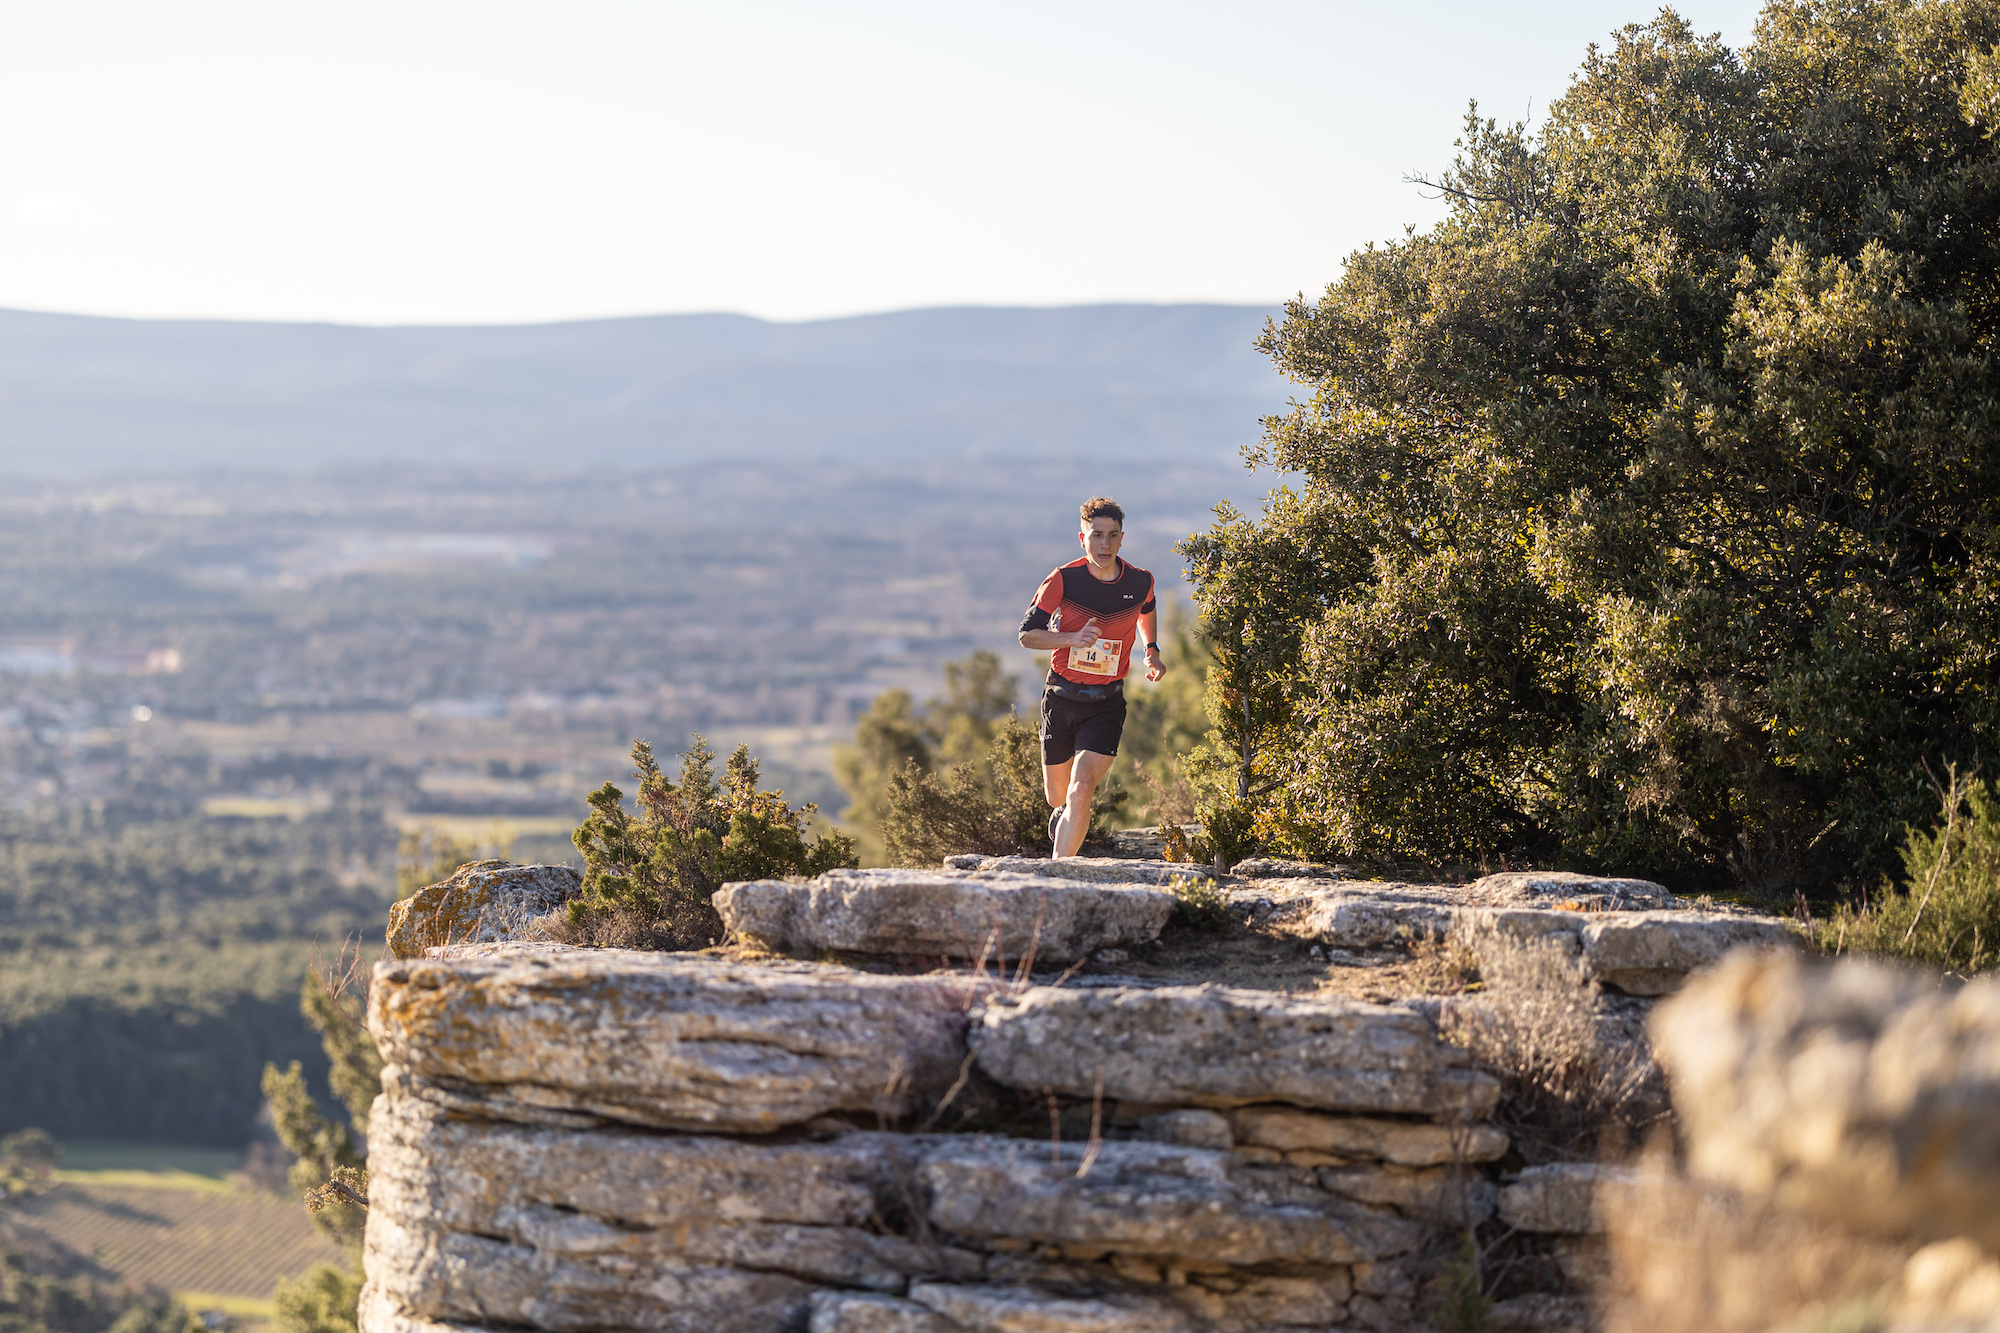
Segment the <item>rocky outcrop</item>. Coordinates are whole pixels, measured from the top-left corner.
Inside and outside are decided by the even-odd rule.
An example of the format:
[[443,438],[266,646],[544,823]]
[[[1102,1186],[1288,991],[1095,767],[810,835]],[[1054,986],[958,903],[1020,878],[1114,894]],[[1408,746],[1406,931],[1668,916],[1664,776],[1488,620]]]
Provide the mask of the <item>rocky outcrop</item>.
[[[856,954],[990,960],[1003,963],[1030,957],[1047,963],[1064,964],[1102,948],[1142,943],[1156,938],[1174,908],[1171,894],[1135,883],[1084,880],[1005,869],[964,872],[905,870],[834,871],[807,882],[765,880],[726,885],[713,901],[725,924],[734,934],[781,952],[813,954],[829,950]],[[1025,862],[1044,868],[1077,862]]]
[[[858,871],[725,886],[715,903],[737,942],[771,950],[668,956],[507,941],[534,914],[527,905],[429,944],[398,918],[418,954],[377,968],[370,1019],[386,1063],[374,1127],[364,1333],[494,1330],[1077,1330],[1417,1330],[1437,1296],[1426,1287],[1471,1227],[1514,1237],[1553,1285],[1495,1306],[1493,1327],[1581,1327],[1589,1312],[1576,1294],[1607,1268],[1603,1197],[1630,1182],[1586,1167],[1520,1167],[1493,1123],[1500,1085],[1433,1029],[1466,1005],[1504,1005],[1516,973],[1586,1012],[1571,1025],[1635,1035],[1651,1002],[1738,943],[1768,950],[1792,938],[1784,922],[1680,902],[1650,882],[1514,872],[1461,886],[1355,883],[1319,868],[1251,866],[1269,877],[1222,879],[1178,863],[978,859],[927,871]],[[1392,1003],[1205,985],[1104,974],[1161,935],[1189,881],[1211,880],[1255,930],[1407,963],[1413,942],[1472,953],[1487,984],[1477,996]]]
[[450,876],[390,906],[386,943],[391,954],[400,958],[420,957],[429,948],[521,938],[530,922],[560,908],[580,892],[581,878],[576,870],[565,866],[518,865],[496,859],[463,864]]
[[2000,978],[1983,979],[1949,990],[1933,977],[1879,963],[1847,961],[1825,967],[1786,955],[1734,957],[1654,1016],[1655,1041],[1670,1076],[1695,1172],[1733,1189],[1867,1233],[1937,1239],[1963,1236],[2000,1251]]
[[1402,1008],[1204,988],[1004,988],[955,978],[873,975],[835,966],[497,944],[378,965],[369,1017],[387,1065],[371,1123],[371,1191],[363,1333],[485,1329],[590,1330],[1177,1330],[1181,1332],[1414,1327],[1421,1295],[1410,1266],[1494,1207],[1476,1161],[1505,1151],[1504,1136],[1478,1121],[1492,1089]]
[[[1985,978],[1954,988],[1938,977],[1870,960],[1814,961],[1784,952],[1744,951],[1692,981],[1652,1016],[1658,1055],[1669,1073],[1686,1156],[1686,1172],[1664,1153],[1648,1159],[1633,1179],[1596,1182],[1594,1219],[1609,1230],[1608,1333],[1687,1333],[1846,1324],[1912,1333],[1963,1333],[2000,1328],[2000,1136],[2000,979]],[[1502,1194],[1501,1210],[1529,1225],[1576,1230],[1585,1192],[1579,1180],[1530,1182],[1524,1179]]]

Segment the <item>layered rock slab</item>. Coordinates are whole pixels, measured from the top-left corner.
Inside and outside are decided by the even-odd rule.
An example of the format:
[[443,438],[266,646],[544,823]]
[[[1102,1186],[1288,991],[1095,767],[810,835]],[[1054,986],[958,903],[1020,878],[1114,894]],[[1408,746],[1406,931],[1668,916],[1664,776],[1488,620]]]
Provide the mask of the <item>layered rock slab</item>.
[[1066,1296],[1024,1285],[969,1287],[932,1283],[912,1288],[911,1299],[946,1319],[945,1328],[970,1333],[1191,1333],[1192,1323],[1169,1302],[1126,1294],[1114,1299]]
[[390,906],[386,942],[390,953],[397,958],[417,958],[432,948],[517,939],[532,920],[555,911],[580,893],[581,877],[577,871],[567,866],[521,865],[495,860],[482,860],[461,865],[452,875]]
[[1915,971],[1877,962],[1811,963],[1793,955],[1745,952],[1693,982],[1654,1014],[1653,1032],[1687,1139],[1691,1167],[1708,1179],[1866,1234],[1924,1239],[1968,1237],[1994,1252],[2000,1245],[2000,978],[1979,978],[1954,991]]
[[[801,1328],[995,1329],[1096,1327],[1249,1330],[1333,1321],[1353,1288],[1350,1265],[1414,1251],[1426,1236],[1420,1223],[1315,1186],[1312,1173],[1238,1166],[1227,1153],[1132,1141],[1060,1145],[991,1136],[926,1136],[855,1131],[812,1138],[740,1138],[526,1125],[475,1118],[393,1066],[373,1115],[367,1333],[458,1327],[525,1327],[572,1333],[593,1329],[741,1330]],[[1214,1286],[1146,1295],[1172,1272],[1187,1270]],[[1061,1290],[1020,1283],[1053,1278]]]
[[1227,1152],[1141,1142],[1052,1145],[1025,1140],[979,1136],[942,1144],[925,1155],[921,1172],[932,1201],[931,1221],[958,1236],[1017,1239],[1167,1259],[1244,1266],[1278,1262],[1342,1265],[1407,1252],[1421,1239],[1418,1228],[1400,1217],[1318,1194],[1302,1195],[1285,1180],[1260,1181],[1257,1172],[1233,1170]]
[[780,1328],[800,1321],[818,1283],[901,1293],[913,1277],[980,1276],[979,1255],[885,1233],[879,1219],[901,1201],[895,1190],[911,1173],[923,1142],[909,1136],[858,1133],[824,1142],[758,1143],[726,1138],[526,1126],[472,1120],[423,1099],[422,1089],[399,1077],[388,1082],[371,1124],[371,1205],[367,1239],[368,1270],[378,1294],[404,1312],[427,1318],[570,1330],[607,1327],[687,1330]]
[[1212,880],[1215,876],[1211,867],[1190,863],[1151,859],[1133,859],[1113,857],[1088,857],[1046,858],[966,854],[947,857],[944,864],[947,870],[1051,877],[1087,883],[1159,885],[1181,880]]
[[1515,1229],[1528,1232],[1577,1235],[1599,1233],[1604,1230],[1600,1197],[1607,1189],[1630,1188],[1637,1178],[1631,1169],[1598,1163],[1551,1163],[1522,1170],[1517,1178],[1500,1189],[1497,1202],[1500,1219]]
[[386,1062],[414,1077],[473,1098],[495,1118],[579,1117],[672,1129],[765,1132],[836,1111],[897,1116],[934,1104],[964,1061],[968,1007],[980,994],[977,982],[875,975],[798,963],[731,963],[706,957],[611,950],[520,952],[504,955],[379,962],[370,996],[370,1027]]
[[1311,879],[1267,879],[1230,889],[1232,910],[1255,927],[1347,950],[1381,949],[1427,938],[1464,944],[1478,956],[1484,971],[1505,971],[1506,953],[1526,943],[1557,944],[1580,961],[1577,982],[1595,981],[1630,994],[1647,997],[1672,993],[1688,975],[1745,944],[1776,948],[1797,939],[1788,921],[1739,911],[1694,910],[1653,881],[1590,876],[1568,872],[1512,872],[1488,876],[1464,886]]
[[1041,987],[1015,996],[996,996],[983,1012],[971,1039],[979,1069],[1003,1084],[1126,1101],[1223,1108],[1267,1101],[1323,1110],[1479,1120],[1491,1112],[1499,1093],[1494,1078],[1472,1068],[1464,1051],[1439,1040],[1427,1018],[1408,1010],[1343,999],[1298,999],[1267,992],[1198,986],[1077,991]]
[[1736,948],[1779,949],[1797,945],[1798,935],[1790,923],[1774,918],[1690,911],[1638,911],[1592,917],[1579,932],[1580,951],[1590,975],[1631,995],[1664,995],[1678,989],[1687,975],[1716,962]]
[[1314,1151],[1350,1159],[1371,1159],[1404,1166],[1419,1167],[1494,1160],[1504,1155],[1510,1144],[1505,1134],[1489,1124],[1443,1124],[1352,1116],[1323,1115],[1281,1107],[1249,1107],[1230,1114],[1229,1121],[1236,1142],[1288,1152]]
[[[784,953],[815,953],[828,950],[873,955],[1019,960],[1032,952],[1037,960],[1060,965],[1101,949],[1155,940],[1175,906],[1172,895],[1141,884],[994,871],[863,870],[830,872],[804,883],[771,880],[731,883],[715,894],[714,904],[730,931]],[[1036,867],[1063,866],[1072,862],[1023,862]]]

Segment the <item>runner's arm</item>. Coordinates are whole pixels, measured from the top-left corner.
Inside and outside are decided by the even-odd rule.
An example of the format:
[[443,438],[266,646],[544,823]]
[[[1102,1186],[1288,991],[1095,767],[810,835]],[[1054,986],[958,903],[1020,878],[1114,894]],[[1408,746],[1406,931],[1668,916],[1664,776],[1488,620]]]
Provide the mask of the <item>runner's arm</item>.
[[1018,641],[1022,647],[1035,651],[1049,651],[1088,645],[1101,636],[1095,617],[1077,631],[1060,632],[1049,629],[1056,611],[1060,609],[1061,587],[1061,572],[1057,571],[1044,581],[1019,626]]
[[1157,610],[1149,610],[1141,613],[1137,620],[1142,642],[1146,645],[1144,657],[1146,668],[1146,678],[1151,681],[1158,681],[1164,673],[1164,664],[1161,650],[1158,645],[1157,622]]
[[1023,648],[1036,651],[1046,651],[1087,645],[1101,636],[1095,618],[1075,632],[1061,632],[1043,628],[1022,628],[1018,635],[1018,641]]

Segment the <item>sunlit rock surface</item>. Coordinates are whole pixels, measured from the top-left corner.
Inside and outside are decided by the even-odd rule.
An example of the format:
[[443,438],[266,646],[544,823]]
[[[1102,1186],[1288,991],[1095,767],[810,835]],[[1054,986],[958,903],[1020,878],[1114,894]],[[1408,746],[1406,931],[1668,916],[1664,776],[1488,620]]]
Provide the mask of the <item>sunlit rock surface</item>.
[[506,940],[519,937],[530,922],[563,906],[579,892],[582,879],[577,871],[567,866],[521,865],[486,859],[462,865],[452,875],[390,906],[386,943],[391,954],[402,959],[421,956],[428,948]]
[[1427,1019],[1404,1009],[1336,998],[1304,1000],[1266,992],[1201,986],[1136,990],[1031,990],[1017,997],[997,997],[985,1010],[972,1040],[980,1069],[1006,1084],[1135,1101],[1228,1107],[1269,1100],[1325,1110],[1396,1113],[1475,1119],[1490,1113],[1499,1089],[1490,1076],[1472,1070],[1463,1051],[1439,1041]]
[[[1492,1213],[1494,1186],[1476,1159],[1504,1150],[1504,1136],[1477,1121],[1493,1090],[1415,1014],[1401,1008],[1200,987],[1076,992],[1044,986],[1001,987],[956,976],[877,976],[839,966],[494,944],[377,966],[370,1022],[388,1063],[373,1114],[363,1333],[440,1333],[444,1330],[890,1330],[1213,1331],[1421,1327],[1421,1266],[1462,1227]],[[1313,1150],[1234,1147],[1233,1122],[1248,1135],[1318,1144]],[[938,1133],[955,1101],[980,1108],[968,1132]]]
[[[1004,871],[859,870],[830,872],[807,882],[765,880],[729,884],[716,894],[714,904],[730,931],[780,952],[814,954],[822,951],[1015,962],[1029,956],[1046,963],[1066,963],[1102,948],[1143,943],[1156,939],[1174,907],[1171,894],[1135,883],[1091,882],[1009,869]],[[1034,867],[1064,866],[1070,862],[1027,862]]]
[[734,964],[704,956],[608,950],[565,950],[386,962],[375,971],[369,1019],[385,1061],[422,1080],[460,1091],[498,1117],[540,1112],[662,1128],[762,1132],[836,1112],[900,1116],[934,1099],[950,1085],[964,1057],[969,1007],[981,992],[978,983],[945,978],[884,976],[801,963]]

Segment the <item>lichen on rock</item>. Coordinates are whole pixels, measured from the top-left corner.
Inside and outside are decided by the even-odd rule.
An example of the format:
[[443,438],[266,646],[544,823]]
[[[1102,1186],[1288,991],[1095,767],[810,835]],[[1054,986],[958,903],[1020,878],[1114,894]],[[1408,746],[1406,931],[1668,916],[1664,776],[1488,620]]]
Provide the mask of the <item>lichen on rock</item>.
[[462,864],[452,875],[390,906],[386,941],[389,953],[396,958],[420,958],[427,949],[464,944],[518,939],[532,920],[561,908],[580,891],[581,878],[577,871],[567,866],[519,865],[495,859]]

